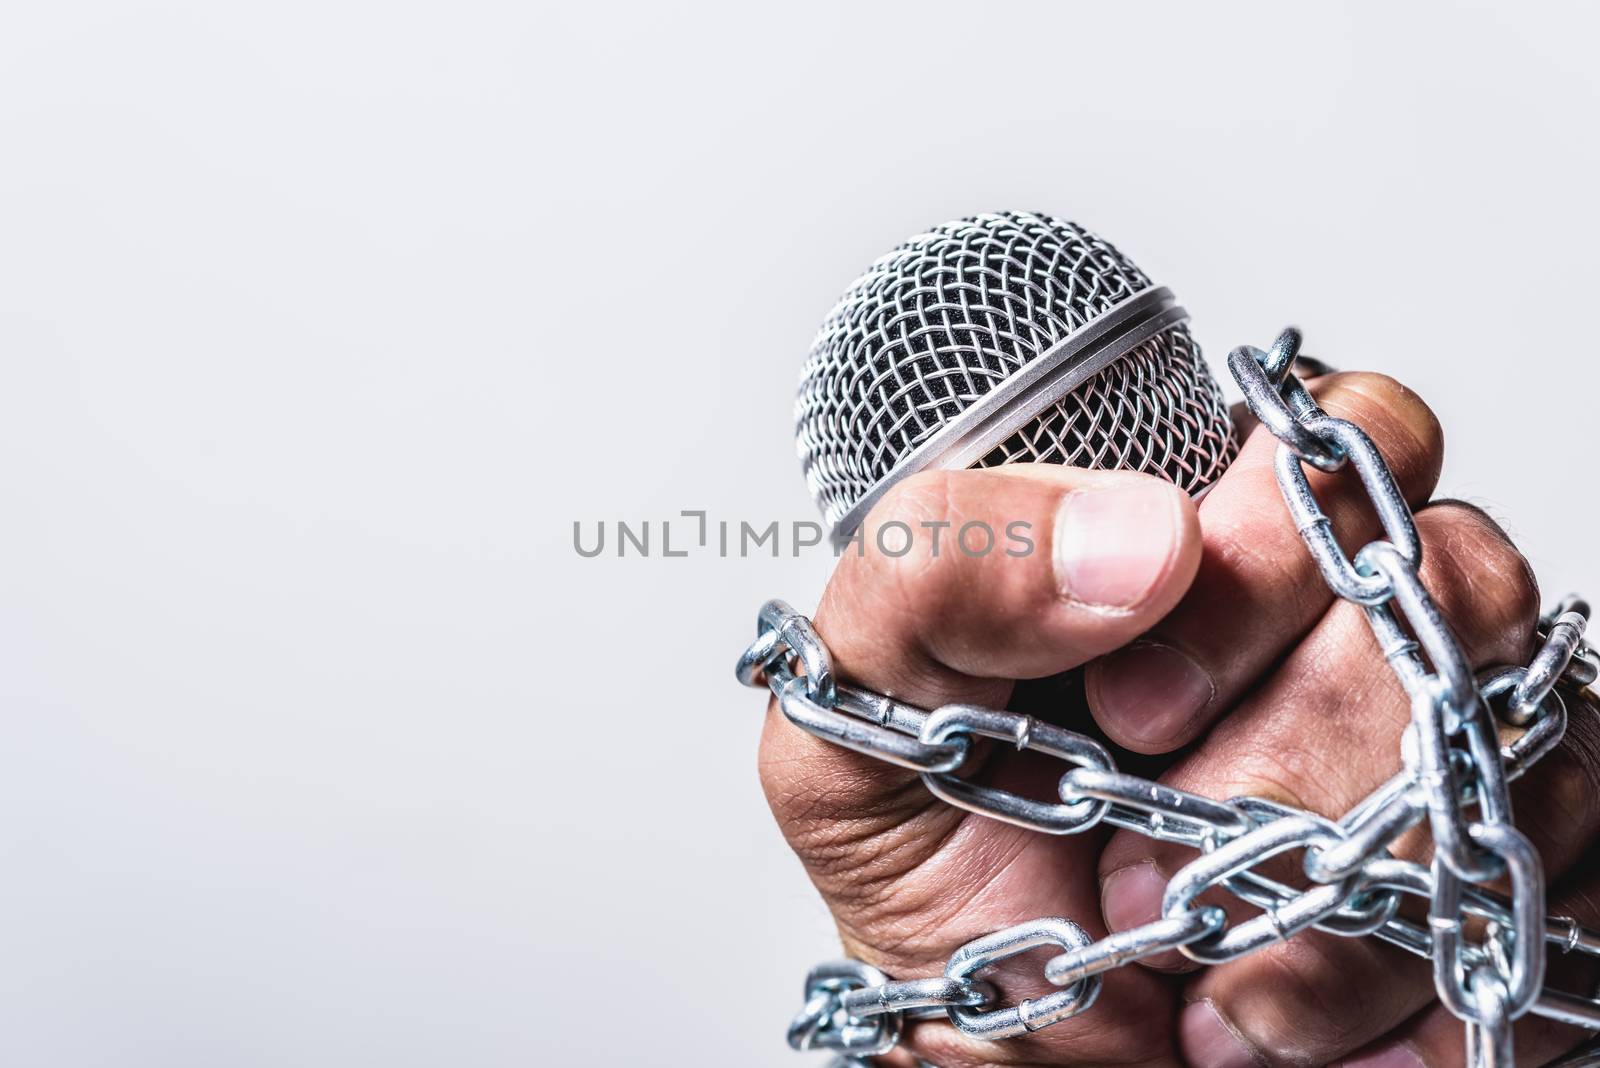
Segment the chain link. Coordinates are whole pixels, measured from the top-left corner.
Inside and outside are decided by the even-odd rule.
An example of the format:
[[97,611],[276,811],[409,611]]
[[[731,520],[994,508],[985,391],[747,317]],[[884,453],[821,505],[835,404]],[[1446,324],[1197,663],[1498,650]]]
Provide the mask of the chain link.
[[[1017,1006],[971,1009],[958,1007],[950,1009],[950,1019],[960,1030],[974,1037],[993,1040],[1015,1037],[1038,1030],[1081,1013],[1092,1005],[1101,987],[1097,973],[1074,981],[1063,988],[1039,998],[1021,1001]],[[947,977],[965,980],[997,963],[1036,948],[1050,945],[1072,954],[1087,949],[1096,943],[1082,927],[1067,918],[1049,917],[1036,919],[972,940],[955,951],[944,970]]]
[[790,1024],[787,1037],[790,1047],[799,1051],[821,1049],[847,1053],[855,1057],[875,1056],[892,1050],[899,1041],[904,1016],[897,1012],[872,1013],[850,1012],[843,1007],[843,999],[849,992],[863,990],[879,991],[891,985],[884,973],[861,961],[843,960],[817,965],[806,976],[803,1007]]
[[[1440,1001],[1466,1024],[1468,1068],[1511,1068],[1511,1023],[1527,1012],[1600,1032],[1600,999],[1543,988],[1547,945],[1600,958],[1600,934],[1567,917],[1547,917],[1543,871],[1536,849],[1513,824],[1508,786],[1561,742],[1572,702],[1591,718],[1600,712],[1587,688],[1600,674],[1600,660],[1583,640],[1591,610],[1583,600],[1569,597],[1540,621],[1538,650],[1527,665],[1474,674],[1458,642],[1419,577],[1422,547],[1411,511],[1374,443],[1358,426],[1322,412],[1293,370],[1327,371],[1298,354],[1300,335],[1290,328],[1266,352],[1244,345],[1228,361],[1252,412],[1279,441],[1275,470],[1289,513],[1331,591],[1363,607],[1382,654],[1411,698],[1411,721],[1400,744],[1403,770],[1336,821],[1253,797],[1216,801],[1119,771],[1106,749],[1090,737],[1013,712],[962,704],[928,712],[836,680],[829,652],[808,619],[777,599],[761,607],[755,639],[738,660],[735,674],[745,685],[769,687],[788,721],[827,741],[917,772],[931,793],[969,812],[1051,834],[1076,834],[1104,824],[1194,848],[1200,854],[1169,879],[1159,919],[1096,941],[1069,918],[1040,917],[955,947],[942,976],[894,981],[861,961],[821,964],[806,977],[803,1009],[788,1029],[791,1047],[837,1051],[836,1068],[859,1068],[896,1045],[908,1020],[944,1018],[968,1035],[993,1041],[1037,1031],[1090,1009],[1104,972],[1174,949],[1204,965],[1235,959],[1313,928],[1348,937],[1372,936],[1431,960]],[[995,739],[1066,762],[1054,800],[1036,800],[963,778],[977,738]],[[1354,470],[1385,536],[1346,556],[1307,476],[1306,464],[1325,472]],[[1043,966],[1044,977],[1060,989],[1010,1006],[979,974],[1003,960],[1044,947],[1058,950]],[[1389,850],[1399,837],[1426,821],[1436,847],[1430,867],[1398,859]],[[1298,851],[1311,886],[1295,889],[1257,870],[1270,858]],[[1230,926],[1222,907],[1195,904],[1199,895],[1221,888],[1262,912]],[[1428,900],[1427,927],[1397,916],[1403,895]],[[1487,922],[1481,942],[1468,938],[1472,918]],[[1484,888],[1502,878],[1512,887],[1508,898]],[[1570,1064],[1600,1064],[1600,1055],[1575,1055]],[[1501,744],[1500,725],[1521,732]]]
[[[1112,758],[1100,744],[1085,736],[1023,715],[970,705],[950,705],[933,712],[924,723],[921,734],[923,744],[933,746],[977,736],[1012,742],[1017,750],[1031,750],[1093,770],[1111,770]],[[1007,791],[973,783],[948,773],[924,773],[921,778],[931,793],[958,807],[1028,829],[1056,835],[1080,833],[1095,825],[1105,815],[1110,803],[1093,799],[1060,803],[1038,802]]]

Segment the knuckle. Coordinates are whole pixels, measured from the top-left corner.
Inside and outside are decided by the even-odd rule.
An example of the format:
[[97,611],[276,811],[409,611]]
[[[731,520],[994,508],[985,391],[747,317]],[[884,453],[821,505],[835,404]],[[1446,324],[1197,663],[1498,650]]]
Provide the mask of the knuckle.
[[1593,836],[1600,827],[1600,722],[1587,713],[1587,707],[1568,700],[1568,729],[1559,746],[1540,765],[1540,775],[1526,777],[1515,785],[1518,820],[1534,837],[1549,867],[1557,870],[1576,864],[1581,873],[1578,883],[1592,878],[1592,873],[1600,869],[1600,851],[1591,849]]
[[1310,933],[1254,956],[1246,967],[1248,977],[1242,974],[1213,993],[1212,1000],[1218,1011],[1237,1027],[1269,1064],[1289,1066],[1323,1065],[1331,1052],[1361,1046],[1374,1015],[1385,1015],[1377,991],[1383,984],[1351,982],[1351,947],[1326,936]]
[[1437,416],[1416,392],[1390,376],[1374,372],[1350,372],[1331,376],[1320,392],[1319,400],[1330,413],[1355,422],[1366,430],[1409,494],[1424,493],[1432,488],[1440,473],[1444,450],[1443,428]]
[[1234,792],[1266,799],[1292,808],[1318,812],[1329,807],[1328,802],[1349,792],[1350,783],[1350,763],[1322,750],[1316,739],[1304,739],[1294,736],[1279,736],[1275,730],[1272,737],[1252,740],[1244,744],[1231,771],[1229,786]]
[[[869,518],[869,524],[876,532],[894,524],[902,528],[898,536],[909,544],[907,551],[869,551],[865,558],[875,577],[897,593],[903,604],[934,607],[947,596],[952,579],[951,568],[938,566],[945,555],[933,548],[939,543],[924,535],[947,524],[960,524],[964,518],[955,506],[954,471],[923,471],[908,478],[891,488]],[[874,534],[867,539],[870,546],[900,543]]]
[[[1237,602],[1244,611],[1256,610],[1265,619],[1314,620],[1326,606],[1330,596],[1324,583],[1307,581],[1312,572],[1312,561],[1299,542],[1299,536],[1283,515],[1265,509],[1248,512],[1227,538],[1211,533],[1207,547],[1218,573],[1253,577],[1248,583],[1237,585],[1230,595],[1250,599]],[[1260,535],[1259,528],[1266,522],[1273,523],[1272,529],[1294,539],[1292,552],[1283,552],[1281,541]]]
[[1479,507],[1454,500],[1434,504],[1417,514],[1418,531],[1423,543],[1423,578],[1437,590],[1441,606],[1479,663],[1519,660],[1529,654],[1541,598],[1532,567],[1498,524]]
[[990,471],[930,471],[917,474],[890,490],[868,518],[864,537],[867,550],[862,557],[850,556],[849,576],[840,574],[853,605],[870,609],[880,620],[941,620],[940,627],[896,625],[921,659],[971,672],[986,660],[989,649],[1029,641],[1041,613],[1056,595],[1056,586],[1037,581],[1037,564],[1018,560],[1023,566],[1004,566],[1017,553],[1012,537],[1019,521],[1031,528],[1056,505],[1062,490],[1046,482],[1013,478]]
[[1561,751],[1574,767],[1577,781],[1573,789],[1581,806],[1573,805],[1573,813],[1580,812],[1584,815],[1580,826],[1592,826],[1600,822],[1600,724],[1593,716],[1580,714],[1570,717],[1568,730]]
[[928,470],[911,475],[890,488],[873,511],[873,515],[879,522],[898,521],[912,524],[943,519],[949,510],[953,472],[940,470]]

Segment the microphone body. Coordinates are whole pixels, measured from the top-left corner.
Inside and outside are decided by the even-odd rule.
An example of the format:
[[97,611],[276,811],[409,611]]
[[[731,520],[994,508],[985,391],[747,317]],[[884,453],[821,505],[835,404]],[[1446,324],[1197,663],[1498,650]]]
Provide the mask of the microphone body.
[[1112,245],[1075,224],[1032,213],[1008,212],[967,217],[916,235],[871,265],[845,292],[822,324],[805,363],[796,404],[796,444],[808,486],[837,543],[848,540],[873,504],[895,483],[920,469],[992,466],[1029,461],[1148,471],[1198,494],[1219,476],[1237,451],[1233,428],[1221,393],[1186,326],[1187,312]]

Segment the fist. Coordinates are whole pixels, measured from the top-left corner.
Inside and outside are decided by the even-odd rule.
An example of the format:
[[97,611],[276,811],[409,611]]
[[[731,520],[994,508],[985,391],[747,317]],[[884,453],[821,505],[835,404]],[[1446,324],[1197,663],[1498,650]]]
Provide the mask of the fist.
[[[1124,768],[1209,799],[1249,796],[1337,819],[1400,770],[1400,739],[1410,708],[1358,605],[1334,599],[1289,517],[1272,470],[1276,439],[1257,429],[1201,504],[1148,475],[1037,465],[920,474],[898,485],[868,516],[860,549],[846,550],[814,616],[839,678],[924,709],[954,704],[1023,709],[1039,721],[1107,738]],[[932,796],[913,771],[840,747],[798,729],[770,708],[760,747],[760,776],[774,816],[834,915],[845,951],[897,980],[940,977],[953,951],[976,938],[1042,916],[1072,917],[1094,940],[1159,919],[1167,882],[1197,851],[1114,828],[1056,837],[964,811]],[[1428,963],[1375,940],[1308,931],[1249,956],[1201,971],[1170,951],[1107,973],[1093,1008],[1039,1031],[992,1043],[938,1021],[915,1023],[883,1064],[908,1068],[920,1059],[947,1068],[999,1065],[1450,1065],[1463,1063],[1463,1027],[1437,1003]],[[1497,525],[1479,510],[1457,502],[1430,502],[1444,454],[1439,424],[1415,393],[1380,375],[1340,373],[1311,384],[1320,406],[1368,431],[1414,510],[1423,550],[1422,578],[1475,668],[1526,662],[1533,648],[1539,596],[1528,565]],[[1589,708],[1574,709],[1565,742],[1513,788],[1518,823],[1542,852],[1553,911],[1587,923],[1600,919],[1596,730]],[[967,752],[954,782],[996,787],[1051,807],[1062,765],[992,746]],[[1353,475],[1312,472],[1311,482],[1341,544],[1356,547],[1381,536],[1378,519]],[[1580,1043],[1586,1032],[1527,1015],[1516,1025],[1518,1064],[1546,1064]],[[1004,1006],[1057,993],[1034,958],[1014,958],[983,973]],[[951,536],[971,524],[1024,538],[969,552]],[[880,552],[875,533],[893,524],[930,535],[891,542],[905,552]],[[1425,831],[1398,840],[1397,856],[1424,860],[1430,846]],[[1576,962],[1571,989],[1590,989],[1596,976]],[[1255,910],[1223,901],[1230,922]]]

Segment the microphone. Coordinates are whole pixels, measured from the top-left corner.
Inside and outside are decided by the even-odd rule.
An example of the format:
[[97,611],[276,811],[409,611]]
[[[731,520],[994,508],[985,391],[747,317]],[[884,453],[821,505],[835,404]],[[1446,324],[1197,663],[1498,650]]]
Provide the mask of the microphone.
[[1219,476],[1237,451],[1233,428],[1223,397],[1186,326],[1187,312],[1108,242],[1073,223],[1022,211],[964,217],[915,236],[872,264],[845,292],[819,329],[804,367],[796,403],[796,445],[809,489],[839,545],[849,539],[871,507],[893,484],[923,469],[985,467],[1026,460],[1159,474],[1197,495]]

